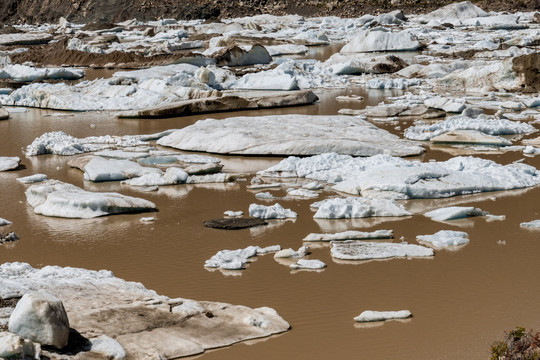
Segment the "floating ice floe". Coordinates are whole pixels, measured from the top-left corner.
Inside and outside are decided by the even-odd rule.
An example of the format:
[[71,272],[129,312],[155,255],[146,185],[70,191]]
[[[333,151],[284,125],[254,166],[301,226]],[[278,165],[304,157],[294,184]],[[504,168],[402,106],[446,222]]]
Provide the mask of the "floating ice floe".
[[26,147],[25,156],[33,156],[45,154],[51,154],[68,156],[107,149],[118,147],[132,147],[142,145],[148,145],[147,141],[154,140],[171,133],[175,130],[169,130],[164,132],[150,135],[136,135],[114,136],[109,135],[88,137],[79,139],[60,131],[45,133],[34,140],[31,144]]
[[290,188],[288,189],[287,190],[287,194],[290,196],[305,198],[314,199],[312,198],[317,198],[320,194],[315,191],[314,191],[306,189],[298,189]]
[[17,178],[17,182],[18,181],[25,184],[41,182],[49,179],[48,178],[45,174],[36,174],[34,175],[27,176],[25,177]]
[[375,311],[367,310],[363,312],[358,316],[353,319],[358,322],[370,322],[383,321],[395,319],[404,319],[412,317],[412,313],[408,310],[392,311]]
[[417,86],[422,84],[422,80],[416,79],[409,79],[398,78],[394,79],[371,79],[367,81],[365,87],[369,89],[405,89],[412,86]]
[[166,169],[164,173],[159,170],[156,172],[148,172],[132,179],[122,181],[122,183],[132,186],[144,187],[145,186],[159,186],[181,184],[186,183],[189,177],[187,172],[179,168],[171,167]]
[[311,207],[318,209],[313,218],[326,219],[361,218],[369,217],[384,216],[395,217],[413,215],[401,206],[396,204],[394,200],[384,199],[372,199],[360,197],[349,197],[347,198],[336,198],[328,199],[312,204]]
[[122,195],[118,193],[103,193],[86,191],[74,185],[55,180],[48,180],[48,181],[35,185],[30,186],[25,192],[27,201],[34,209],[35,213],[49,216],[71,218],[90,218],[121,213],[146,211],[156,209],[156,205],[149,201],[143,199]]
[[0,156],[0,171],[6,171],[15,169],[18,167],[21,160],[19,157],[4,157]]
[[432,246],[436,248],[444,248],[446,247],[463,245],[469,243],[468,234],[464,232],[458,231],[442,230],[432,235],[419,235],[416,237],[418,241],[425,243]]
[[423,148],[411,142],[406,141],[361,119],[347,116],[322,116],[296,115],[277,115],[254,117],[237,117],[220,120],[212,119],[200,120],[193,125],[188,126],[158,140],[159,145],[172,147],[183,150],[198,151],[227,154],[274,155],[309,155],[318,154],[330,151],[358,156],[367,156],[381,153],[402,156],[416,155],[423,152]]
[[0,218],[0,226],[3,226],[12,224],[12,222],[3,218]]
[[532,125],[525,123],[512,121],[504,119],[497,119],[492,117],[480,116],[476,118],[471,118],[464,116],[459,115],[450,117],[446,120],[429,125],[416,125],[409,128],[405,131],[404,136],[409,139],[416,140],[429,140],[435,137],[451,131],[462,130],[475,130],[486,134],[493,135],[529,134],[538,131]]
[[[127,358],[179,358],[203,353],[207,349],[231,345],[249,339],[259,338],[286,331],[290,328],[289,324],[279,316],[275,310],[265,307],[254,309],[243,306],[214,302],[189,300],[182,298],[168,298],[146,288],[140,283],[130,282],[117,278],[108,270],[94,271],[69,267],[47,266],[37,270],[24,263],[5,263],[0,266],[0,298],[5,299],[21,298],[24,294],[44,290],[61,299],[69,318],[69,324],[88,340],[83,349],[78,348],[78,356],[118,359],[124,359],[119,354],[125,353]],[[11,313],[7,311],[0,311],[0,323],[6,324]],[[122,321],[111,321],[111,316],[116,319],[122,318]],[[211,334],[204,329],[214,328]],[[131,328],[126,328],[125,323],[132,324]],[[157,333],[160,338],[160,342],[155,341]]]
[[4,120],[9,119],[10,115],[9,111],[1,106],[1,103],[0,105],[0,120]]
[[255,204],[251,204],[249,207],[249,216],[261,219],[278,219],[295,218],[297,217],[297,213],[289,209],[285,209],[278,203],[271,206],[267,206]]
[[331,56],[323,65],[328,68],[328,70],[337,75],[371,74],[393,73],[398,71],[407,66],[407,63],[399,57],[392,55],[384,55],[372,56],[356,54],[342,54],[338,53]]
[[409,244],[377,242],[357,241],[341,241],[339,242],[332,242],[332,246],[331,253],[334,258],[344,260],[361,260],[384,259],[400,257],[427,257],[435,255],[432,249],[422,246]]
[[308,47],[304,45],[286,44],[281,44],[283,45],[279,45],[265,46],[268,52],[271,56],[276,56],[290,54],[304,54],[308,52],[309,51]]
[[144,167],[135,162],[128,160],[107,159],[99,157],[96,157],[91,160],[83,167],[84,173],[84,179],[95,182],[108,181],[118,181],[147,175],[154,174],[153,181],[155,177],[161,178],[162,171],[156,168]]
[[271,252],[279,251],[282,248],[278,245],[276,245],[263,248],[256,246],[250,246],[244,249],[230,250],[223,250],[216,253],[213,257],[206,261],[204,266],[210,268],[220,268],[226,270],[240,270],[245,268],[245,264],[250,261],[248,260],[256,255],[265,254]]
[[443,221],[459,219],[474,216],[482,216],[487,215],[487,213],[478,208],[472,207],[453,206],[451,207],[440,208],[426,213],[424,215],[434,220],[439,221]]
[[378,30],[362,31],[352,39],[341,49],[340,53],[368,52],[387,51],[410,51],[419,49],[421,45],[413,36],[412,34],[406,31],[396,32],[392,32],[387,30],[377,29]]
[[224,215],[227,216],[234,217],[238,217],[243,215],[243,211],[236,211],[228,210],[224,212]]
[[0,79],[6,79],[19,82],[28,82],[53,79],[56,80],[74,80],[79,79],[85,76],[84,70],[71,68],[37,68],[30,66],[15,64],[6,66],[2,69],[0,69]]
[[535,229],[540,228],[540,220],[535,220],[528,222],[524,222],[519,225],[524,228],[528,228]]
[[296,251],[291,248],[285,249],[278,251],[274,254],[274,258],[302,258],[311,252],[307,246],[302,246]]
[[319,260],[315,259],[300,259],[295,263],[290,265],[290,268],[294,270],[303,270],[301,269],[310,270],[324,269],[327,265],[323,262]]
[[444,162],[430,162],[410,161],[386,155],[380,155],[364,158],[355,158],[350,156],[329,153],[306,158],[290,157],[267,169],[258,172],[258,176],[305,178],[334,184],[333,189],[347,193],[372,198],[384,197],[398,199],[421,198],[440,198],[481,192],[516,189],[534,186],[540,183],[540,173],[534,167],[521,163],[501,165],[489,160],[472,157],[456,157]]
[[375,239],[387,239],[393,237],[393,230],[379,230],[371,232],[356,231],[348,231],[330,234],[325,234],[311,233],[304,238],[303,241],[316,242],[342,241],[347,240]]
[[475,130],[456,130],[454,131],[450,131],[437,136],[431,138],[430,142],[434,143],[445,144],[475,144],[479,145],[502,146],[508,146],[512,144],[511,141],[499,136],[488,135],[483,132]]

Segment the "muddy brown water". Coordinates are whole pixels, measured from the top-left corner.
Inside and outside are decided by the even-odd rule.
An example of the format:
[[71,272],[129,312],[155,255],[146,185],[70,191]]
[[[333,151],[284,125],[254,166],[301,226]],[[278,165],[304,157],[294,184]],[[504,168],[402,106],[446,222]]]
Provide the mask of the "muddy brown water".
[[[408,201],[405,205],[416,212],[457,204],[470,204],[494,214],[507,216],[506,220],[489,222],[482,217],[443,223],[432,221],[419,214],[411,217],[349,220],[314,220],[309,205],[313,200],[277,200],[285,207],[298,212],[297,221],[270,221],[270,226],[233,231],[205,228],[202,221],[222,216],[225,210],[247,210],[250,203],[274,204],[256,199],[254,193],[246,189],[247,183],[162,187],[155,193],[139,192],[114,182],[92,183],[83,180],[82,173],[67,166],[68,157],[47,155],[22,159],[23,169],[0,173],[0,215],[14,224],[0,228],[1,232],[14,231],[21,237],[16,243],[0,245],[0,263],[16,261],[27,262],[36,267],[53,265],[112,270],[116,276],[138,282],[167,296],[226,302],[254,307],[268,306],[276,309],[292,326],[291,331],[280,335],[207,352],[199,357],[206,360],[248,358],[269,359],[487,359],[491,342],[502,337],[504,331],[518,326],[540,329],[540,292],[538,288],[538,258],[540,254],[540,232],[521,229],[519,223],[540,218],[539,200],[540,188],[457,197],[449,199]],[[400,259],[364,262],[338,262],[331,258],[329,245],[313,245],[311,258],[323,260],[329,266],[321,271],[292,271],[269,255],[259,257],[242,272],[209,271],[203,267],[204,261],[220,250],[241,248],[251,245],[267,246],[277,244],[298,249],[307,233],[344,231],[351,229],[366,230],[393,229],[396,243],[402,238],[414,244],[416,235],[433,233],[443,229],[467,231],[472,242],[454,251],[441,250],[431,259]],[[21,156],[21,149],[45,132],[59,130],[78,137],[97,135],[145,134],[189,125],[201,118],[290,113],[335,114],[339,108],[356,105],[334,103],[334,96],[351,93],[364,95],[370,104],[378,103],[386,96],[396,94],[377,91],[367,94],[359,88],[345,91],[326,91],[321,94],[322,101],[316,105],[259,112],[240,112],[155,120],[119,120],[108,114],[63,114],[71,116],[43,116],[55,112],[36,110],[13,115],[10,120],[0,122],[0,155]],[[87,220],[53,218],[37,215],[25,201],[24,191],[27,187],[14,179],[37,173],[45,173],[51,178],[63,180],[92,191],[115,191],[151,200],[157,204],[159,212],[111,216]],[[356,324],[352,319],[366,309],[377,310],[410,309],[413,319],[366,325]],[[228,171],[254,173],[278,162],[281,158],[259,157],[221,157]],[[445,160],[453,156],[448,147],[440,146],[428,150],[421,158]],[[521,153],[481,155],[502,163],[521,159]],[[157,222],[144,224],[138,220],[144,216],[156,216]],[[540,167],[539,158],[525,158],[526,163]],[[283,197],[284,189],[273,193]]]

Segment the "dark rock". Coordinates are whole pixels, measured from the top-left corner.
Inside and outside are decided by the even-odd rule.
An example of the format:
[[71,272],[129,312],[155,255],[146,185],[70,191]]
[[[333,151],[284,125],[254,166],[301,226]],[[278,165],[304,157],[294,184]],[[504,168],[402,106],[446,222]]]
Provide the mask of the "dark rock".
[[540,91],[540,53],[535,53],[515,57],[512,61],[512,68],[514,72],[518,75],[521,81],[522,90],[525,92],[536,92]]
[[100,30],[111,29],[116,27],[118,26],[111,22],[105,22],[98,21],[94,22],[91,22],[85,25],[81,30],[88,31],[95,31]]
[[267,225],[268,223],[262,219],[252,218],[223,218],[221,219],[216,219],[204,221],[204,226],[212,228],[228,230],[234,230],[248,228],[263,225]]
[[0,244],[6,242],[12,242],[17,240],[20,238],[13,232],[11,232],[6,235],[0,233]]

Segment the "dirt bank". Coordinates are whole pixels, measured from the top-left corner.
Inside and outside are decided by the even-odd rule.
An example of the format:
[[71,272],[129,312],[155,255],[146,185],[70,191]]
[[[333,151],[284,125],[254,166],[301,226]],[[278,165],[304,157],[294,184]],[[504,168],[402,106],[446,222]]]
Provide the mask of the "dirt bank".
[[[133,18],[141,20],[148,20],[160,18],[192,19],[201,18],[207,19],[225,17],[234,17],[266,13],[278,15],[295,14],[310,16],[335,15],[345,17],[353,17],[368,13],[374,14],[396,9],[400,9],[409,13],[424,13],[453,2],[449,0],[388,0],[310,0],[306,1],[288,0],[248,0],[234,1],[212,0],[201,0],[195,3],[191,1],[160,0],[45,0],[37,2],[32,0],[1,0],[0,5],[0,23],[32,23],[55,22],[62,16],[73,22],[85,23],[91,21],[122,21]],[[514,0],[493,2],[488,0],[472,1],[485,10],[508,11],[532,11],[540,9],[540,0]]]

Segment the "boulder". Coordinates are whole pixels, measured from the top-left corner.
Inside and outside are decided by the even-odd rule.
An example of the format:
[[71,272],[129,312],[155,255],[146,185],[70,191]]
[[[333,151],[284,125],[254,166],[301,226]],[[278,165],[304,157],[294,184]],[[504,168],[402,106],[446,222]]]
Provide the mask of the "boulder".
[[525,92],[536,92],[540,91],[540,54],[536,52],[531,54],[519,56],[512,59],[512,68],[519,78],[521,83],[522,90]]
[[18,303],[9,320],[9,331],[10,331],[24,338],[43,345],[51,345],[57,348],[62,348],[67,345],[69,336],[69,321],[65,310],[62,301],[45,291],[26,293]]

